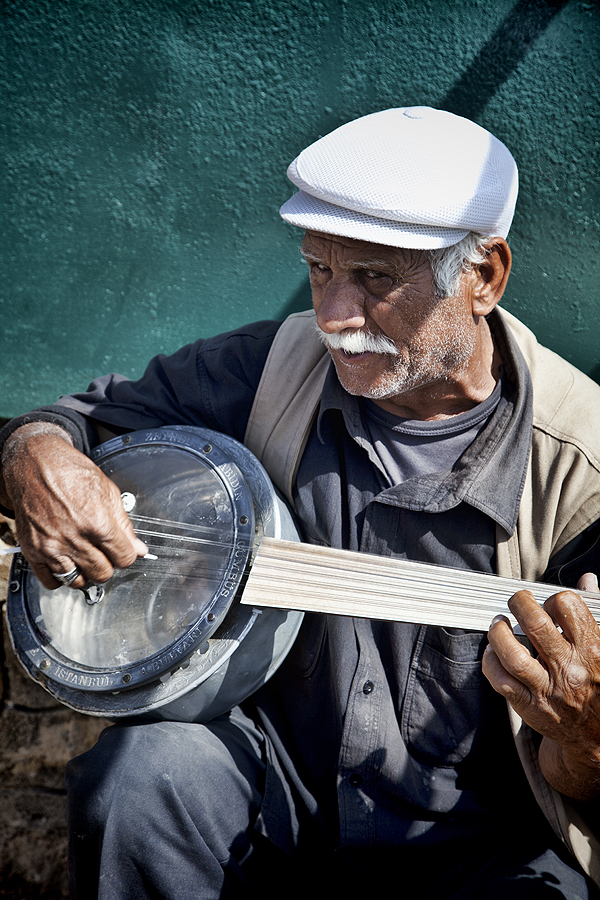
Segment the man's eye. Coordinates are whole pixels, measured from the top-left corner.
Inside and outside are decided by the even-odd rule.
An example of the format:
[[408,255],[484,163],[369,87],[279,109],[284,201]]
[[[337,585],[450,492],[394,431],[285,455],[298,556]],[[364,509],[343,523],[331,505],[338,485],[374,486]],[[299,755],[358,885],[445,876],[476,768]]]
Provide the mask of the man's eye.
[[394,284],[394,279],[388,274],[384,272],[376,270],[364,270],[362,274],[363,282],[367,288],[378,290],[390,290]]
[[365,274],[369,280],[386,280],[392,282],[401,282],[402,279],[398,276],[395,276],[389,273],[384,271],[374,270],[366,270]]
[[310,275],[320,276],[329,272],[331,270],[326,265],[318,263],[310,264]]

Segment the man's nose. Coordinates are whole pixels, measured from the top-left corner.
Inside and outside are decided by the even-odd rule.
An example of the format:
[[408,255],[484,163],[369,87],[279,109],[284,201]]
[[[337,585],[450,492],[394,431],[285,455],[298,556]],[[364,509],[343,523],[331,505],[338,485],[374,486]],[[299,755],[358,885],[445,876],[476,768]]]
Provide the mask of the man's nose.
[[365,326],[364,300],[359,286],[354,283],[351,278],[345,275],[340,276],[334,275],[329,282],[319,297],[314,297],[318,325],[324,333],[337,333],[347,329],[357,329]]

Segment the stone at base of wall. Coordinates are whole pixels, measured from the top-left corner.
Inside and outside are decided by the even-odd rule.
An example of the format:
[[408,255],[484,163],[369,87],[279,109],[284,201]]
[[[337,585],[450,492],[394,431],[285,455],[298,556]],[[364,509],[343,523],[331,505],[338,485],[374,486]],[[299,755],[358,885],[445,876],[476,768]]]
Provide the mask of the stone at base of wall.
[[[69,711],[28,677],[16,659],[8,638],[4,614],[4,604],[11,556],[0,556],[0,602],[2,606],[0,652],[0,864],[0,897],[17,900],[69,900],[66,863],[67,837],[65,810],[64,769],[67,761],[92,746],[108,721]],[[0,516],[0,547],[15,543],[12,524]]]
[[65,823],[65,798],[63,794],[43,792],[35,789],[27,790],[0,790],[1,822],[0,826],[2,837],[0,844],[0,897],[15,898],[22,900],[65,900],[69,898],[66,861],[67,842]]

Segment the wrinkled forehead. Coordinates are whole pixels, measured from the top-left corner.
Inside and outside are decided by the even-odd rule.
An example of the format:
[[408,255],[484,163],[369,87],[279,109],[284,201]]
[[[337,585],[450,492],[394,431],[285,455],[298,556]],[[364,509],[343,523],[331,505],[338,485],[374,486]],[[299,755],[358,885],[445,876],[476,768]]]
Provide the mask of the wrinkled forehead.
[[371,264],[381,264],[390,263],[394,268],[409,266],[430,261],[426,251],[400,247],[394,247],[358,239],[311,231],[306,231],[301,246],[301,252],[307,260],[315,260],[325,262],[334,259],[340,264],[346,263],[350,265],[354,262],[362,265]]

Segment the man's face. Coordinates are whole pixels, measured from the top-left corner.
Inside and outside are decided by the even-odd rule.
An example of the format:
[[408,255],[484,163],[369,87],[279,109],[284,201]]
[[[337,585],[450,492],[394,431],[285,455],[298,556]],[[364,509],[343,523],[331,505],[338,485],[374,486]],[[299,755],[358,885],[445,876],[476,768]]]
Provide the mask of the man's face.
[[[313,302],[319,327],[333,359],[340,382],[349,393],[370,398],[393,411],[394,402],[390,400],[450,379],[466,366],[474,351],[476,331],[468,287],[457,296],[441,299],[436,296],[432,271],[426,251],[397,248],[308,231],[302,245],[302,252],[309,266]],[[387,340],[389,346],[378,347],[378,342]]]

